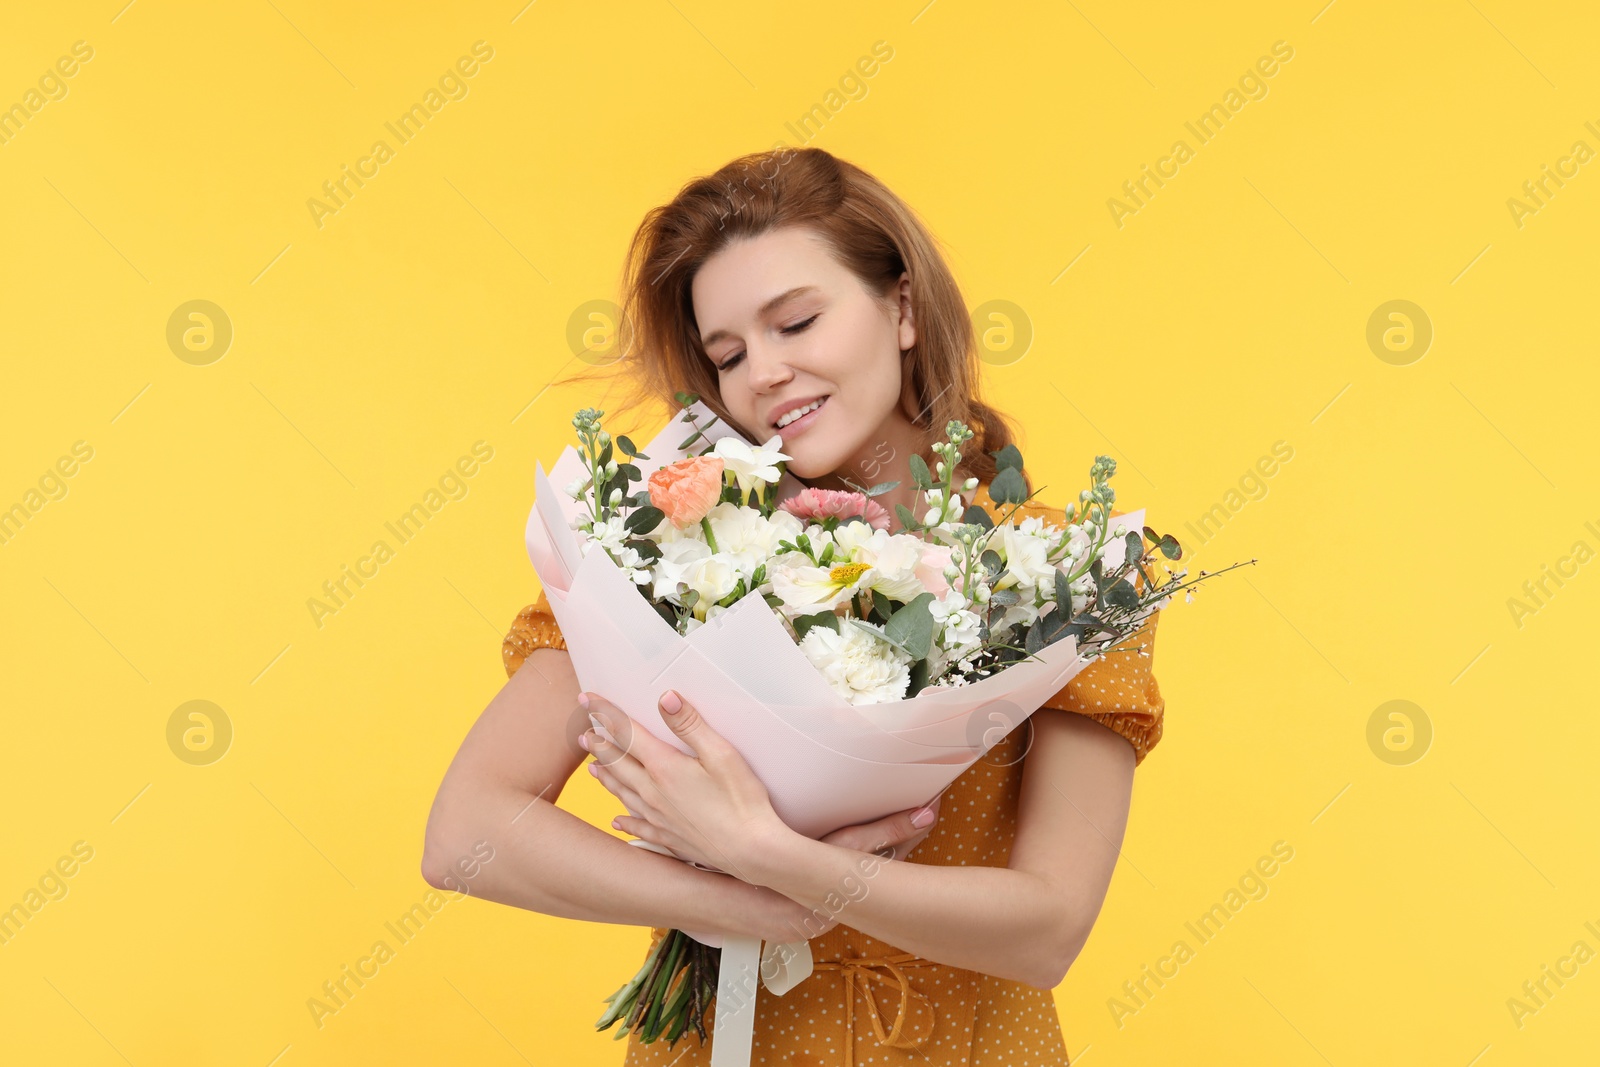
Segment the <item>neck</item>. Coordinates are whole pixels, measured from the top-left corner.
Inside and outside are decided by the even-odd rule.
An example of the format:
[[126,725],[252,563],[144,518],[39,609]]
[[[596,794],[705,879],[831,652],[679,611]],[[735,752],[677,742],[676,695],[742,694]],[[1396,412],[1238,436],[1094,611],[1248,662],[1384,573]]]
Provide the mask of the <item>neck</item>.
[[909,457],[917,453],[928,463],[931,471],[934,457],[929,448],[927,432],[913,424],[897,409],[862,449],[834,471],[810,480],[818,488],[850,490],[847,481],[866,489],[885,482],[899,482],[897,487],[873,498],[892,515],[896,515],[896,504],[903,504],[919,516],[925,501],[911,478]]

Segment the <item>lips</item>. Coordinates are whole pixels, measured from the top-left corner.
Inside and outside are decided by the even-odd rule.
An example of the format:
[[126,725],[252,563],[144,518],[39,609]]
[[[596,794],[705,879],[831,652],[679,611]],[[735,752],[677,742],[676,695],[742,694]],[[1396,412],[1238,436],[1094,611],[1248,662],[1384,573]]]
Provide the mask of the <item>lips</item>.
[[[769,428],[776,430],[780,429],[777,424],[779,420],[789,413],[828,399],[828,394],[796,399],[782,404],[772,410],[769,414]],[[793,425],[792,421],[789,425]]]

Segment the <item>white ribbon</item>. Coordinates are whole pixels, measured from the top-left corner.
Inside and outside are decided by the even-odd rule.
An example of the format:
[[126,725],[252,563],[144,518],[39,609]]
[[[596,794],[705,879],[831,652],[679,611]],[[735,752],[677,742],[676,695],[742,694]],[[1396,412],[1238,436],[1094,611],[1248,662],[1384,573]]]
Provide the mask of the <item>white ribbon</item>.
[[813,960],[808,942],[767,943],[764,951],[760,939],[727,936],[722,943],[714,1020],[711,1067],[748,1067],[752,1053],[757,979],[775,995],[782,996],[813,972]]

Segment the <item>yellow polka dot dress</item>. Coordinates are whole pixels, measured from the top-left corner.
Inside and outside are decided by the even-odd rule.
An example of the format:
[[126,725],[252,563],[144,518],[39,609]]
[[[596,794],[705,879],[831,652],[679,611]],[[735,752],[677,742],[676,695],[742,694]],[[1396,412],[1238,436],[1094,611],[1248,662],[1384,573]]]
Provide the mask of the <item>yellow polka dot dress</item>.
[[[929,961],[842,924],[811,940],[814,973],[780,998],[758,986],[751,1063],[757,1067],[1056,1067],[1069,1063],[1052,993],[1018,982]],[[1007,866],[1015,831],[1022,775],[1032,727],[1023,723],[957,779],[943,796],[936,828],[903,862],[951,866]],[[1127,653],[1105,656],[1080,672],[1043,707],[1086,715],[1126,737],[1139,763],[1161,738],[1164,702],[1152,671],[1153,657]],[[513,675],[533,648],[566,647],[543,595],[518,615],[501,648],[507,674]],[[711,1041],[702,1047],[692,1029],[670,1048],[664,1039],[643,1045],[631,1034],[623,1067],[702,1067],[711,1063]],[[1065,524],[1063,511],[1029,503],[1014,518],[1040,515],[1047,523]],[[1152,653],[1158,614],[1129,643]],[[981,485],[974,500],[996,517],[998,508]],[[715,1004],[705,1015],[708,1036],[714,1024]],[[652,929],[651,944],[668,931]]]

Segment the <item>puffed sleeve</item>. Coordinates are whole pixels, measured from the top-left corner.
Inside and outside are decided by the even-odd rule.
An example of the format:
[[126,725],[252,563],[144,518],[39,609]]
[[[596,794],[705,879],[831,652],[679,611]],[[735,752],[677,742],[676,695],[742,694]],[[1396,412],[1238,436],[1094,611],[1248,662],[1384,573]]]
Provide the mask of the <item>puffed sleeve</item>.
[[1083,714],[1122,735],[1133,745],[1137,766],[1162,737],[1165,702],[1153,672],[1154,636],[1160,616],[1158,611],[1132,636],[1094,660],[1042,706]]
[[537,601],[519,612],[502,644],[502,657],[508,678],[514,675],[534,649],[544,647],[566,650],[566,645],[551,611],[545,594],[542,590]]

